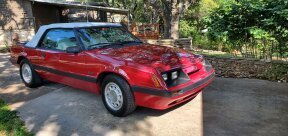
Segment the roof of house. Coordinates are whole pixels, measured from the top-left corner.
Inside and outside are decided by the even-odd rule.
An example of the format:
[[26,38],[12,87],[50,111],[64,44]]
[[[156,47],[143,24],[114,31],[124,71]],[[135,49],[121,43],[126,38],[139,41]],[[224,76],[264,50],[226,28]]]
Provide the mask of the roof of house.
[[55,23],[47,25],[44,25],[39,28],[42,29],[40,28],[44,29],[43,28],[47,29],[52,28],[71,28],[84,27],[99,26],[121,26],[121,24],[117,23],[100,22],[99,22],[77,22],[73,23]]
[[91,27],[96,26],[94,27],[101,26],[119,26],[120,28],[121,24],[117,23],[113,23],[99,22],[80,22],[78,23],[56,23],[48,25],[44,25],[40,27],[36,34],[34,36],[25,46],[35,48],[37,45],[42,36],[45,32],[47,29],[60,28],[74,28],[87,27]]
[[86,4],[71,2],[65,2],[57,1],[59,2],[54,1],[44,0],[30,0],[32,3],[35,2],[44,4],[60,6],[61,7],[70,7],[81,8],[85,9],[87,8],[88,10],[95,9],[97,10],[109,12],[121,14],[125,14],[125,15],[129,13],[129,10],[125,9],[116,8],[110,7],[105,7],[105,5],[98,6],[94,6],[97,5],[92,3],[87,3],[87,6]]

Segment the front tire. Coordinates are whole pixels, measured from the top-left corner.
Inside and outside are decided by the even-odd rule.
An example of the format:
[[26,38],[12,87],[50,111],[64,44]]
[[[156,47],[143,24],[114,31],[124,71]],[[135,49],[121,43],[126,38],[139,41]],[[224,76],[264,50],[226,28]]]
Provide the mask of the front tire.
[[127,115],[133,112],[136,108],[135,99],[133,94],[128,83],[122,78],[116,75],[107,75],[109,76],[105,77],[101,85],[101,90],[102,100],[106,108],[109,112],[115,116],[122,117]]
[[25,59],[21,61],[20,66],[20,74],[22,81],[25,85],[26,86],[32,88],[34,88],[40,86],[42,84],[42,80],[35,70],[33,68],[29,61],[26,59]]

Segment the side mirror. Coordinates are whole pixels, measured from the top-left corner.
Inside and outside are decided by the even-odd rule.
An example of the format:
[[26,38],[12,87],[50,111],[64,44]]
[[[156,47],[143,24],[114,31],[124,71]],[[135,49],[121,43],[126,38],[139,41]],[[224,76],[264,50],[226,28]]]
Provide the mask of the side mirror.
[[75,54],[80,52],[81,50],[79,46],[70,46],[72,47],[67,47],[66,50],[67,53],[74,53]]

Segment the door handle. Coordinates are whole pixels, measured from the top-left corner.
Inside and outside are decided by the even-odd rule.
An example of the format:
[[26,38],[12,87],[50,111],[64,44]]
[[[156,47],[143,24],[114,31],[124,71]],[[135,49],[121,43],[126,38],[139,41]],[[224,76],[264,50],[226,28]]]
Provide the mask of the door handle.
[[40,56],[45,58],[46,56],[45,52],[41,52]]

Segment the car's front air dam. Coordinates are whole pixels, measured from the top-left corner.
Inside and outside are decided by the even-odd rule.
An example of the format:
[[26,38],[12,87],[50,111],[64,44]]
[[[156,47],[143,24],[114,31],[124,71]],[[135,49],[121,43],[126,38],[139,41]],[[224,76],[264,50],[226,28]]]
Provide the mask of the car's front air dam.
[[[160,95],[162,93],[156,94],[157,93],[153,94],[149,93],[139,90],[135,90],[138,89],[140,88],[132,88],[133,92],[134,90],[134,95],[136,100],[136,104],[140,106],[146,107],[154,109],[162,110],[167,109],[174,106],[189,100],[197,96],[201,91],[201,90],[207,86],[213,81],[214,77],[214,72],[210,74],[212,75],[207,76],[208,79],[205,80],[205,82],[195,87],[190,90],[186,91],[182,94],[175,94],[171,93],[163,95],[164,94]],[[193,86],[193,85],[194,84],[190,85]],[[196,84],[198,83],[193,83]]]

